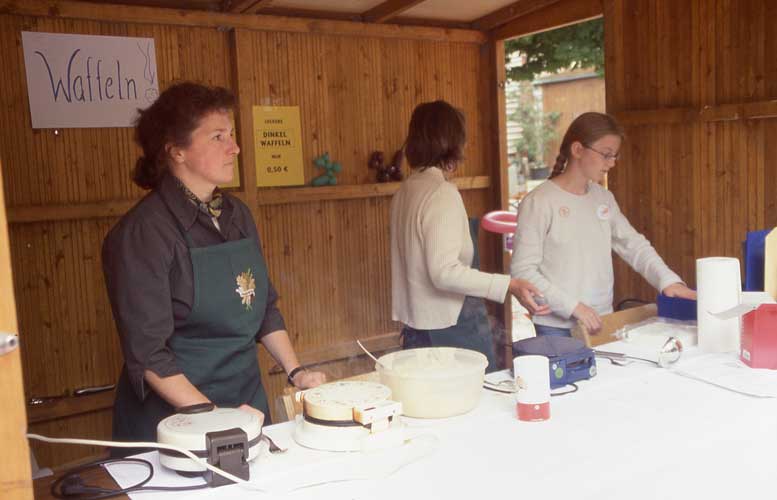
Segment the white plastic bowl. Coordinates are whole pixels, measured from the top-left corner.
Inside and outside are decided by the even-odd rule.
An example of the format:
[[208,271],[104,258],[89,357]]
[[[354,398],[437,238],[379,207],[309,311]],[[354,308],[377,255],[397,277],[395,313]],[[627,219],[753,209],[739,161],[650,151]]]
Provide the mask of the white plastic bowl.
[[425,418],[443,418],[466,413],[475,407],[479,401],[481,395],[487,360],[483,354],[473,350],[445,347],[411,349],[394,352],[380,357],[377,366],[381,381],[391,389],[393,400],[401,402],[403,406],[403,414],[410,417]]

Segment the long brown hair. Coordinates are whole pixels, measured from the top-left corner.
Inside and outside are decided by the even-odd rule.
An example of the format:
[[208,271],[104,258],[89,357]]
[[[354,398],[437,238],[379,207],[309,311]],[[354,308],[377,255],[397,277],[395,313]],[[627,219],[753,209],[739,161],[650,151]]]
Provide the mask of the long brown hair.
[[555,177],[564,172],[568,161],[571,155],[571,145],[575,142],[579,142],[585,146],[589,146],[603,137],[609,135],[616,135],[623,138],[624,134],[622,129],[614,118],[607,114],[596,112],[586,112],[575,118],[569,126],[564,136],[552,171],[549,178]]

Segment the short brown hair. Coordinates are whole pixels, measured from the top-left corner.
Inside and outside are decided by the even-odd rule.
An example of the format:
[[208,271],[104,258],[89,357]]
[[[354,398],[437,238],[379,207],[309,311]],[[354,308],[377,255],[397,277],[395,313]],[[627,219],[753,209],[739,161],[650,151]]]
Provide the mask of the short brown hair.
[[187,147],[191,142],[191,135],[205,115],[217,111],[229,111],[234,108],[235,98],[231,91],[220,87],[210,87],[192,82],[184,82],[173,85],[162,92],[153,104],[144,110],[140,110],[135,125],[135,140],[143,151],[143,155],[137,160],[133,173],[133,181],[143,189],[155,189],[168,169],[166,145],[171,144],[181,147]]
[[405,147],[405,153],[409,164],[412,168],[429,167],[438,167],[445,170],[454,170],[457,163],[463,159],[463,150],[466,139],[465,117],[462,112],[441,99],[433,102],[422,103],[414,109],[410,122]]

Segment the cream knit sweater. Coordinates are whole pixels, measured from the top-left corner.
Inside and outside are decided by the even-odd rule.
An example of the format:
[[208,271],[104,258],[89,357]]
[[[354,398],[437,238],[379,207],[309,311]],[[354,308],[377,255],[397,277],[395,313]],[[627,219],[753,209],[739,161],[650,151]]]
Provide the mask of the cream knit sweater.
[[412,173],[392,199],[391,212],[392,319],[417,329],[442,329],[456,324],[466,295],[480,297],[501,303],[505,300],[511,278],[506,275],[485,273],[471,268],[474,251],[466,212],[463,201],[455,185],[446,181],[440,169],[433,167]]
[[612,312],[613,290],[614,283],[612,257],[613,250],[659,291],[670,285],[682,281],[664,262],[646,238],[635,230],[622,213],[612,193],[596,183],[589,183],[587,193],[583,195],[571,194],[552,181],[546,181],[523,199],[518,209],[518,225],[514,241],[511,269],[511,276],[531,281],[545,296],[553,313],[546,316],[534,316],[534,323],[563,328],[573,327],[572,312],[579,302],[588,305],[601,315]]

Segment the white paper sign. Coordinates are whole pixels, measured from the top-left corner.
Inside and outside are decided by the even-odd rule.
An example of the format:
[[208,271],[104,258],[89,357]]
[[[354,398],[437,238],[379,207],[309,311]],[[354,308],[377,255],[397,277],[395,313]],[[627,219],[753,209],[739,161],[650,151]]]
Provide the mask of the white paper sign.
[[33,128],[131,127],[139,108],[147,108],[157,97],[159,92],[155,56],[154,38],[142,38],[22,32],[22,37],[29,101]]

